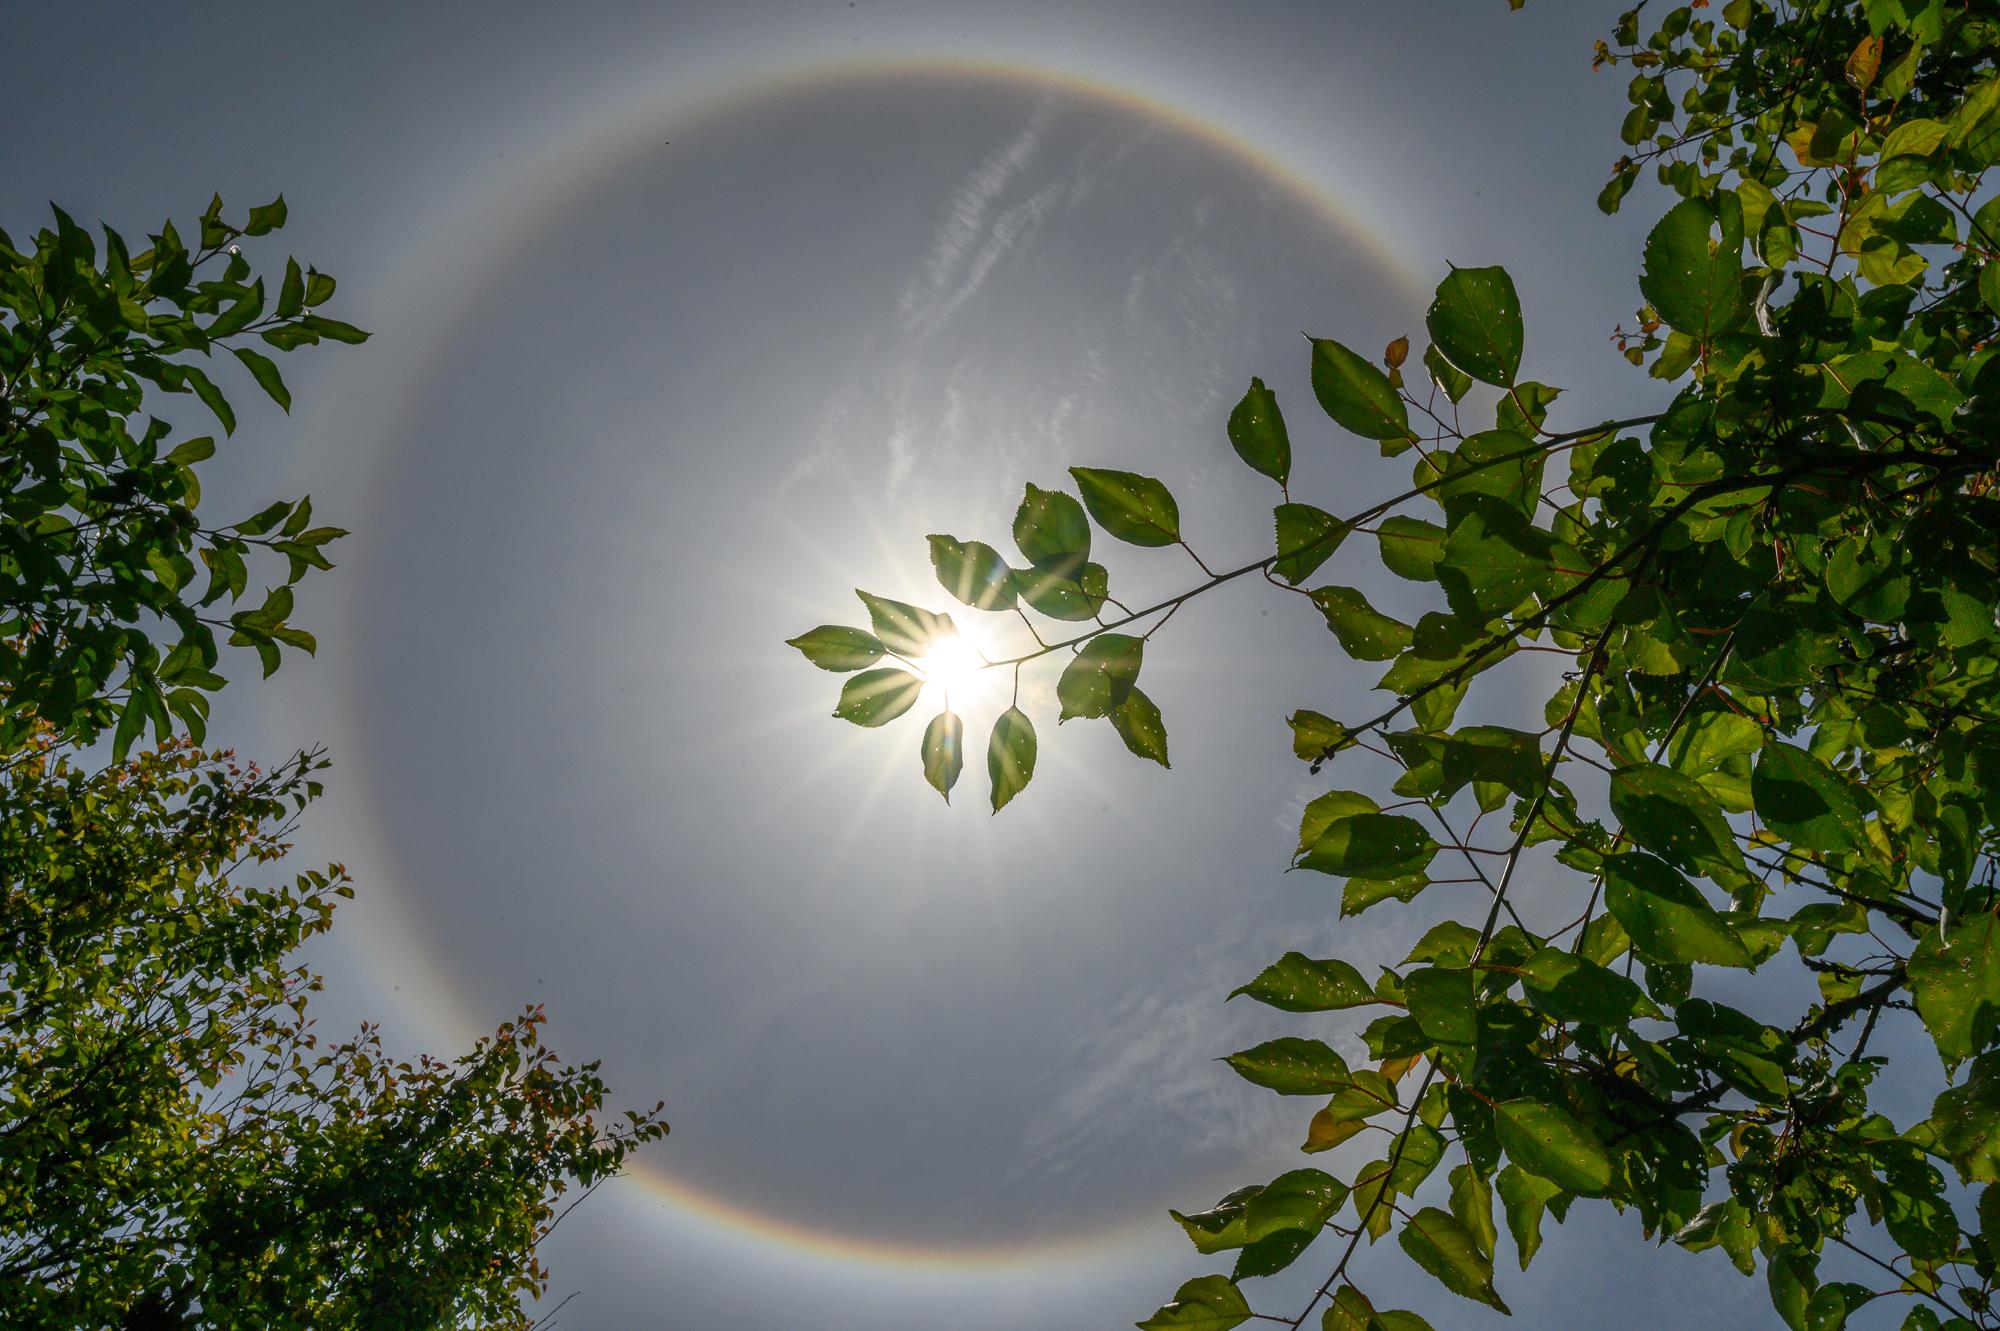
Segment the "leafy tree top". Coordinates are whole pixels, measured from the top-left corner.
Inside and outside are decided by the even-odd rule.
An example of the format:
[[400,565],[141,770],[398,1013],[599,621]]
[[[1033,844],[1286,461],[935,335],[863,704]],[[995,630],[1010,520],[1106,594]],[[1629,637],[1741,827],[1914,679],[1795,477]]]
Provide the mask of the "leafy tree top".
[[[1017,616],[1036,645],[989,664],[1017,672],[1054,657],[1063,716],[1107,719],[1137,755],[1166,763],[1166,726],[1138,681],[1153,637],[1188,598],[1256,577],[1308,603],[1348,660],[1385,664],[1374,716],[1290,715],[1296,757],[1342,782],[1305,806],[1294,863],[1339,879],[1342,916],[1447,892],[1468,903],[1393,966],[1290,952],[1235,992],[1317,1024],[1229,1056],[1241,1076],[1274,1092],[1324,1101],[1302,1127],[1303,1151],[1337,1155],[1176,1217],[1201,1253],[1235,1253],[1232,1271],[1193,1280],[1140,1326],[1221,1329],[1255,1318],[1334,1331],[1411,1331],[1423,1319],[1382,1306],[1358,1256],[1383,1236],[1451,1291],[1504,1312],[1495,1202],[1525,1270],[1549,1217],[1605,1202],[1653,1234],[1763,1273],[1780,1320],[1795,1330],[1834,1328],[1875,1299],[1903,1300],[1906,1328],[2000,1326],[2000,859],[2000,209],[1984,179],[2000,154],[2000,19],[1946,0],[1736,0],[1625,14],[1596,59],[1632,71],[1623,156],[1598,204],[1615,211],[1647,166],[1675,196],[1644,242],[1626,359],[1680,390],[1665,411],[1614,422],[1558,424],[1560,390],[1537,381],[1514,282],[1497,266],[1452,269],[1427,313],[1422,355],[1400,337],[1375,359],[1324,337],[1310,343],[1309,390],[1336,427],[1412,464],[1408,489],[1353,513],[1332,513],[1291,494],[1290,473],[1295,440],[1272,388],[1254,379],[1226,427],[1234,452],[1279,487],[1274,548],[1203,578],[1181,594],[1138,609],[1117,602],[1090,538],[1185,548],[1172,494],[1155,478],[1075,467],[1078,496],[1030,486],[1013,524],[1018,560],[985,543],[932,536],[939,581],[966,607]],[[921,656],[950,618],[869,596],[870,627],[822,626],[793,641],[817,666],[851,673],[837,716],[882,726],[918,701]],[[1038,734],[1018,707],[1001,716],[988,744],[989,801],[997,812],[1032,781]],[[1422,604],[1406,620],[1328,575],[1371,552]],[[1564,667],[1528,728],[1459,719],[1532,685],[1532,655]],[[1255,1310],[1251,1284],[1308,1257],[1327,1274],[1303,1309]],[[923,735],[924,777],[947,795],[962,772],[962,723],[947,711]],[[1930,1089],[1931,1113],[1899,1124],[1870,1102],[1883,1073]],[[1915,1011],[1909,1039],[1875,1040],[1886,1013]],[[1568,884],[1517,901],[1524,872]],[[1867,1285],[1820,1274],[1831,1251]],[[1318,1037],[1343,1033],[1359,1064]]]

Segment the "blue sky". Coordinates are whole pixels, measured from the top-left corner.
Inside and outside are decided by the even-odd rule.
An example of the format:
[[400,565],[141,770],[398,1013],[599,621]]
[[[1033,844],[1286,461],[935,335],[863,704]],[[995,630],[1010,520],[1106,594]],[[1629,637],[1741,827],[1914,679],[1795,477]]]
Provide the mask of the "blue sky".
[[[327,1026],[374,1016],[403,1047],[458,1048],[526,1002],[548,1002],[564,1054],[600,1058],[621,1097],[668,1100],[674,1135],[562,1227],[549,1248],[565,1327],[1086,1328],[1127,1324],[1206,1269],[1165,1215],[1290,1166],[1310,1108],[1243,1085],[1213,1059],[1303,1024],[1221,998],[1286,948],[1387,960],[1454,901],[1339,923],[1328,883],[1282,872],[1309,783],[1287,755],[1285,714],[1357,706],[1368,685],[1288,599],[1260,587],[1193,606],[1150,646],[1146,685],[1167,713],[1175,770],[1141,769],[1108,734],[1056,726],[1046,678],[1023,695],[1043,732],[1043,771],[1014,808],[987,818],[976,771],[949,810],[919,780],[916,718],[864,735],[827,718],[838,685],[781,645],[813,623],[859,619],[853,586],[942,606],[922,540],[932,530],[1001,543],[1023,481],[1056,484],[1074,461],[1151,472],[1175,489],[1194,545],[1224,564],[1263,554],[1270,494],[1228,454],[1221,425],[1253,373],[1269,381],[1291,418],[1303,494],[1336,509],[1392,491],[1404,477],[1312,410],[1301,329],[1371,350],[1420,327],[1423,299],[1449,263],[1507,265],[1523,292],[1532,376],[1567,387],[1559,420],[1635,413],[1659,397],[1606,340],[1630,310],[1646,204],[1604,220],[1590,203],[1616,155],[1624,79],[1588,63],[1616,5],[1538,4],[891,4],[41,7],[8,15],[14,70],[0,227],[32,229],[44,198],[135,235],[220,193],[239,209],[284,192],[293,222],[254,254],[269,265],[290,251],[341,277],[335,313],[376,332],[368,346],[294,356],[292,416],[252,406],[207,489],[219,511],[302,490],[353,536],[301,600],[321,655],[224,695],[215,734],[254,754],[325,742],[337,767],[298,854],[345,861],[363,886],[325,951]],[[1504,1282],[1522,1324],[1633,1325],[1765,1317],[1761,1288],[1581,1209],[1526,1279]],[[1442,1293],[1386,1248],[1365,1269],[1445,1327],[1499,1320]],[[1189,566],[1130,551],[1113,563],[1114,591],[1171,591]]]

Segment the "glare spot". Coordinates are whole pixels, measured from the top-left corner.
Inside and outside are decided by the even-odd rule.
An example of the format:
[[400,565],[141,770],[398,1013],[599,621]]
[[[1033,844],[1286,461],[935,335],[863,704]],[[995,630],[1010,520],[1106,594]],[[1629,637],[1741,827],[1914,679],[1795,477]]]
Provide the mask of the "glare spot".
[[948,696],[955,710],[971,701],[1004,676],[1005,671],[988,667],[988,659],[971,639],[963,635],[938,638],[925,655],[915,663],[926,683],[926,694],[936,693],[930,700],[942,704]]

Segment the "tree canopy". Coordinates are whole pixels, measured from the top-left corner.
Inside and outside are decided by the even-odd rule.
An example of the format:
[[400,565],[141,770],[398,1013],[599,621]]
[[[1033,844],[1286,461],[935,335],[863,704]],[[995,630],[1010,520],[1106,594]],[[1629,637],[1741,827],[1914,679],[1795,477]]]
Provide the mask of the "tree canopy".
[[231,223],[216,199],[190,247],[169,222],[139,254],[107,227],[102,246],[63,212],[23,250],[0,233],[0,1307],[10,1328],[526,1328],[523,1299],[547,1288],[534,1248],[571,1203],[666,1128],[656,1107],[600,1121],[607,1092],[595,1064],[564,1066],[541,1044],[542,1011],[531,1009],[455,1060],[394,1058],[371,1025],[349,1040],[323,1039],[306,1012],[320,981],[293,956],[353,890],[341,865],[265,884],[299,815],[319,792],[323,757],[307,753],[268,769],[200,748],[226,645],[254,650],[267,674],[314,638],[293,623],[294,589],[344,532],[313,523],[310,500],[282,500],[233,525],[208,526],[199,515],[201,466],[218,452],[213,436],[183,437],[157,412],[172,394],[192,394],[230,435],[235,413],[202,364],[223,350],[282,408],[291,397],[271,355],[323,340],[358,344],[366,334],[317,311],[334,295],[334,279],[288,258],[273,298],[242,250],[287,220],[282,198]]
[[[1866,1304],[1894,1298],[1907,1329],[2000,1324],[2000,620],[2000,207],[1984,177],[2000,156],[2000,19],[1947,0],[1734,0],[1626,13],[1595,59],[1631,71],[1623,155],[1597,203],[1615,212],[1646,173],[1667,190],[1638,262],[1636,324],[1618,336],[1626,360],[1676,390],[1666,409],[1611,421],[1563,421],[1559,389],[1536,380],[1519,295],[1503,267],[1450,268],[1425,316],[1422,353],[1400,337],[1376,357],[1315,337],[1301,379],[1332,424],[1413,467],[1407,490],[1344,514],[1292,494],[1293,437],[1275,389],[1253,378],[1224,431],[1239,458],[1278,487],[1270,541],[1257,558],[1217,571],[1185,545],[1176,500],[1158,478],[1075,466],[1075,493],[1029,485],[1012,524],[1018,559],[980,541],[929,537],[939,583],[966,608],[1019,617],[1037,645],[987,666],[1014,672],[1058,661],[1060,716],[1107,720],[1138,757],[1167,763],[1166,724],[1138,681],[1154,636],[1187,599],[1257,578],[1300,598],[1347,660],[1386,666],[1373,716],[1291,712],[1294,756],[1337,783],[1303,808],[1294,865],[1339,879],[1342,917],[1446,891],[1477,899],[1399,959],[1284,955],[1232,993],[1316,1023],[1227,1058],[1246,1081],[1321,1104],[1300,1116],[1304,1152],[1347,1151],[1173,1216],[1202,1254],[1233,1254],[1231,1270],[1192,1280],[1140,1327],[1221,1330],[1255,1318],[1334,1331],[1412,1331],[1425,1325],[1355,1266],[1364,1245],[1386,1238],[1451,1292],[1504,1312],[1501,1227],[1525,1271],[1550,1219],[1606,1203],[1644,1231],[1763,1277],[1778,1317],[1795,1331],[1835,1329]],[[957,630],[949,615],[863,593],[868,626],[821,625],[791,642],[816,666],[848,674],[835,715],[880,727],[917,704],[930,645]],[[1203,576],[1182,594],[1136,609],[1114,599],[1093,531],[1129,545],[1184,548]],[[1018,705],[1001,715],[986,744],[989,803],[997,813],[1032,783],[1039,736]],[[963,772],[963,723],[947,709],[921,737],[923,777],[948,798]],[[1325,1276],[1304,1308],[1260,1308],[1253,1282],[1305,1261]],[[1370,558],[1409,584],[1410,614],[1325,577]],[[1888,1076],[1930,1111],[1897,1123],[1871,1097]],[[1539,721],[1498,725],[1487,718],[1541,683]],[[1524,910],[1517,887],[1528,872],[1568,882]]]

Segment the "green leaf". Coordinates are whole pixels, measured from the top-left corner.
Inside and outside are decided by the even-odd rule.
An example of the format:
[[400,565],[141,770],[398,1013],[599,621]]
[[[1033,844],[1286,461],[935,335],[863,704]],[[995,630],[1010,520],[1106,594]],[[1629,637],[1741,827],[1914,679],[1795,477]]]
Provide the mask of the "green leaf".
[[1939,929],[1926,930],[1909,957],[1906,973],[1918,1011],[1948,1069],[1988,1047],[2000,1025],[2000,920],[1991,914],[1981,914],[1957,923],[1941,936]]
[[1392,659],[1411,645],[1412,631],[1409,626],[1374,609],[1359,590],[1349,587],[1328,585],[1314,590],[1310,595],[1346,653],[1356,660],[1381,661]]
[[233,435],[236,424],[236,418],[227,400],[201,370],[193,366],[177,366],[178,370],[199,400],[207,406],[224,429],[226,435]]
[[259,236],[282,227],[286,222],[288,211],[284,197],[280,195],[270,204],[251,208],[243,232],[245,236]]
[[291,402],[291,396],[274,362],[261,354],[246,347],[232,347],[232,352],[250,371],[258,384],[282,409],[289,413]]
[[1335,821],[1358,814],[1379,812],[1379,804],[1371,798],[1358,792],[1333,789],[1311,800],[1301,814],[1297,854],[1304,854]]
[[1535,526],[1514,507],[1485,495],[1472,495],[1459,500],[1450,531],[1432,575],[1444,589],[1456,612],[1489,618],[1513,609],[1531,596],[1547,590],[1556,569],[1558,546],[1551,534]]
[[1490,1261],[1494,1258],[1497,1235],[1492,1213],[1492,1190],[1485,1176],[1468,1164],[1461,1164],[1453,1169],[1449,1176],[1451,1213],[1473,1236],[1484,1256]]
[[1346,1089],[1354,1079],[1342,1057],[1319,1040],[1296,1037],[1284,1037],[1229,1055],[1224,1059],[1243,1079],[1285,1095],[1327,1095]]
[[1246,464],[1284,487],[1288,484],[1292,455],[1287,431],[1275,397],[1260,378],[1253,378],[1249,389],[1230,414],[1227,429],[1231,445]]
[[1240,1290],[1226,1276],[1208,1275],[1186,1282],[1177,1291],[1174,1301],[1162,1307],[1147,1319],[1136,1324],[1141,1331],[1228,1331],[1249,1319],[1251,1311]]
[[1974,1059],[1969,1076],[1963,1084],[1943,1091],[1935,1100],[1929,1122],[1936,1147],[1955,1165],[1963,1182],[2000,1183],[2000,1053],[1982,1053]]
[[1014,520],[1013,533],[1018,547],[1029,562],[1050,575],[1073,579],[1078,577],[1088,558],[1091,543],[1089,523],[1082,504],[1066,493],[1042,489],[1029,483]]
[[887,651],[909,659],[925,656],[937,639],[957,635],[956,627],[948,615],[939,614],[902,602],[880,597],[857,589],[857,594],[869,612],[875,636]]
[[1080,622],[1095,618],[1104,606],[1108,593],[1108,573],[1101,564],[1086,562],[1078,566],[1071,561],[1059,560],[1052,564],[1013,572],[1014,584],[1020,597],[1033,609],[1051,618],[1067,622]]
[[1294,586],[1304,581],[1338,550],[1351,528],[1347,523],[1311,505],[1284,503],[1274,510],[1277,557],[1272,572]]
[[273,313],[280,319],[290,319],[299,314],[305,303],[305,281],[297,261],[288,257],[279,297]]
[[1398,515],[1383,520],[1376,528],[1382,562],[1394,574],[1413,581],[1433,582],[1437,580],[1435,569],[1444,554],[1448,535],[1445,529],[1421,519]]
[[1405,999],[1410,1013],[1428,1038],[1439,1043],[1469,1046],[1475,1042],[1478,1034],[1473,972],[1464,968],[1426,967],[1405,976]]
[[1299,709],[1286,719],[1293,734],[1293,752],[1301,760],[1317,765],[1328,757],[1348,747],[1353,741],[1345,726],[1323,714],[1309,709]]
[[1334,821],[1297,861],[1299,867],[1356,878],[1393,879],[1422,872],[1440,848],[1424,827],[1413,819],[1399,815],[1366,813]]
[[1312,338],[1312,385],[1320,405],[1337,424],[1363,437],[1386,442],[1385,452],[1400,452],[1410,437],[1406,408],[1385,373],[1337,341]]
[[932,563],[940,584],[960,602],[978,609],[993,611],[1013,609],[1017,595],[1012,571],[994,547],[977,541],[961,542],[947,535],[933,534],[928,539]]
[[1113,727],[1130,752],[1137,756],[1156,762],[1164,768],[1170,767],[1164,721],[1159,708],[1142,690],[1134,687],[1110,715]]
[[1510,1163],[1496,1177],[1496,1188],[1501,1198],[1509,1229],[1517,1248],[1520,1268],[1526,1271],[1541,1242],[1541,1220],[1550,1200],[1561,1192],[1559,1185]]
[[1602,1196],[1610,1187],[1613,1176],[1613,1161],[1603,1146],[1585,1127],[1561,1109],[1530,1099],[1513,1099],[1494,1105],[1495,1123],[1503,1150],[1523,1169],[1547,1179],[1565,1190],[1587,1196]]
[[989,742],[987,757],[992,809],[996,813],[1017,795],[1028,783],[1032,776],[1036,758],[1036,737],[1031,721],[1018,707],[1010,707],[995,723]]
[[949,802],[950,792],[961,773],[963,765],[963,722],[955,713],[943,712],[934,718],[927,728],[922,743],[921,754],[925,780]]
[[1096,718],[1109,717],[1129,697],[1135,685],[1143,661],[1144,640],[1117,633],[1104,633],[1084,643],[1062,672],[1056,688],[1061,708],[1059,722],[1076,717]]
[[1722,916],[1710,906],[1699,890],[1670,866],[1651,855],[1635,852],[1615,855],[1605,862],[1607,908],[1629,934],[1636,950],[1646,959],[1669,963],[1701,963],[1737,967],[1751,966],[1752,954]]
[[1705,873],[1731,870],[1744,873],[1744,861],[1727,820],[1711,796],[1691,778],[1670,768],[1652,763],[1634,763],[1615,771],[1610,784],[1610,803],[1629,839],[1686,872]]
[[1178,504],[1159,480],[1129,472],[1071,466],[1070,471],[1077,482],[1090,515],[1112,537],[1144,548],[1174,545],[1180,541]]
[[883,655],[884,649],[881,642],[865,630],[845,626],[821,625],[795,638],[787,640],[787,644],[801,651],[811,663],[824,670],[842,672],[861,670],[873,665]]
[[1258,975],[1255,979],[1231,992],[1227,997],[1248,996],[1267,1005],[1289,1012],[1309,1012],[1338,1010],[1374,1004],[1380,1001],[1360,972],[1350,964],[1336,959],[1316,960],[1292,950]]
[[1206,1255],[1243,1246],[1248,1240],[1245,1221],[1246,1202],[1262,1190],[1261,1185],[1254,1185],[1231,1192],[1206,1211],[1185,1214],[1170,1209],[1169,1215],[1181,1225],[1199,1252]]
[[1635,982],[1590,960],[1555,947],[1543,947],[1522,964],[1522,981],[1529,1001],[1557,1020],[1609,1026],[1624,1026],[1637,1017],[1661,1018],[1662,1012]]
[[1864,844],[1863,812],[1850,786],[1824,763],[1806,751],[1772,740],[1759,752],[1750,787],[1758,816],[1770,829],[1800,848],[1821,851],[1850,851]]
[[1641,292],[1668,326],[1704,343],[1736,326],[1748,312],[1741,289],[1740,235],[1734,244],[1713,239],[1716,217],[1706,201],[1688,198],[1671,209],[1652,230],[1645,245]]
[[1399,1245],[1417,1264],[1457,1295],[1489,1305],[1502,1313],[1511,1313],[1494,1288],[1492,1262],[1480,1252],[1476,1238],[1457,1220],[1442,1209],[1426,1207],[1407,1220],[1398,1236]]
[[1452,364],[1472,377],[1489,384],[1507,388],[1515,381],[1523,351],[1524,333],[1521,309],[1512,279],[1502,267],[1454,268],[1439,288],[1426,316],[1426,325],[1434,344]]
[[1423,356],[1423,362],[1434,384],[1453,403],[1460,402],[1474,383],[1471,377],[1449,362],[1438,347],[1434,345],[1427,348]]
[[901,716],[915,704],[923,688],[923,681],[911,673],[897,669],[886,668],[865,671],[850,678],[844,685],[834,716],[864,727],[878,727]]

